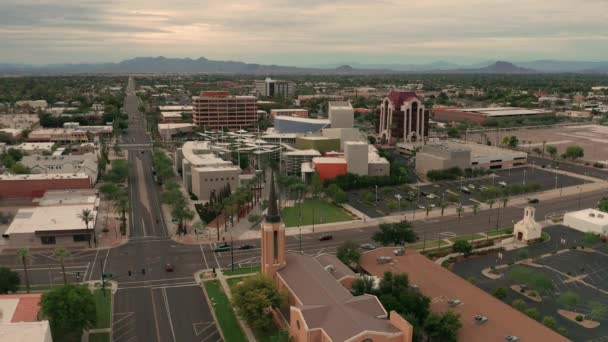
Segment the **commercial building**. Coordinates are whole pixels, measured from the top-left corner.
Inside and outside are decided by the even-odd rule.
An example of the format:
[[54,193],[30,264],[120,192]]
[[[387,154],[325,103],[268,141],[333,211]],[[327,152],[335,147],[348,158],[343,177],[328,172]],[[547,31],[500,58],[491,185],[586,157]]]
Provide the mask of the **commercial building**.
[[328,104],[328,116],[330,123],[331,128],[352,128],[354,124],[354,111],[352,106],[350,102],[344,101],[330,101]]
[[416,172],[420,174],[425,174],[431,170],[442,170],[454,167],[458,167],[462,169],[470,168],[493,169],[504,169],[527,164],[527,153],[523,152],[510,150],[481,144],[462,142],[455,140],[447,140],[443,141],[437,141],[424,145],[416,155]]
[[441,121],[455,122],[468,121],[482,124],[491,118],[507,118],[522,117],[539,116],[554,115],[553,111],[541,109],[529,109],[513,107],[500,107],[478,108],[465,108],[443,107],[436,108],[433,108],[434,120]]
[[319,175],[321,182],[323,182],[328,179],[332,179],[340,175],[345,175],[348,171],[348,164],[345,158],[341,157],[316,157],[312,159],[312,164],[314,168]]
[[[330,153],[323,157],[316,157],[312,159],[312,169],[307,172],[313,172],[316,170],[319,174],[321,181],[334,178],[347,173],[351,173],[363,176],[388,176],[390,173],[390,162],[385,158],[379,156],[375,147],[364,142],[345,142],[344,156],[335,156],[329,157]],[[304,167],[301,172],[304,173]]]
[[91,189],[91,182],[89,176],[84,173],[76,173],[74,174],[39,174],[17,175],[0,175],[0,199],[13,198],[33,198],[42,197],[44,193],[50,190],[85,189]]
[[24,130],[33,128],[39,125],[40,120],[38,114],[0,114],[0,128],[8,128]]
[[53,147],[55,143],[51,142],[26,142],[19,145],[14,146],[11,148],[14,148],[23,152],[25,152],[29,154],[41,154],[46,151],[47,152],[51,152]]
[[[78,204],[66,205],[62,203],[61,205],[53,205],[19,209],[16,214],[12,222],[2,236],[7,247],[11,248],[57,246],[87,246],[89,242],[89,237],[95,236],[95,223],[97,216],[96,203]],[[93,219],[88,223],[88,228],[79,216],[83,210],[87,210],[91,211]]]
[[564,215],[563,223],[564,225],[579,231],[586,233],[588,232],[604,236],[608,235],[608,213],[603,212],[592,208],[571,212],[569,212]]
[[295,93],[295,83],[290,81],[276,80],[272,80],[271,78],[267,78],[264,80],[254,80],[255,91],[258,96],[271,97],[293,97]]
[[66,174],[85,173],[90,179],[91,184],[95,184],[97,182],[98,174],[98,159],[96,154],[84,154],[82,155],[72,155],[46,156],[32,155],[23,157],[20,163],[30,168],[32,174]]
[[36,110],[41,109],[45,109],[49,106],[46,100],[20,100],[22,101],[18,101],[15,103],[15,107],[20,108],[22,108],[27,107]]
[[65,123],[63,128],[41,128],[33,130],[28,136],[27,142],[63,142],[67,143],[82,142],[86,142],[89,140],[88,135],[111,135],[113,131],[112,126],[81,126],[76,123]]
[[165,106],[160,106],[158,107],[160,112],[174,112],[181,113],[192,114],[193,110],[193,106],[187,105],[163,105]]
[[228,184],[233,192],[239,185],[239,180],[240,168],[232,164],[232,162],[221,159],[214,154],[208,141],[189,141],[176,151],[175,158],[175,168],[181,174],[184,186],[187,191],[197,196],[199,200],[208,201],[212,193],[218,194]]
[[279,133],[313,133],[320,132],[324,128],[330,126],[330,121],[327,119],[317,119],[296,117],[284,116],[278,116],[274,118],[274,126],[275,130]]
[[204,91],[198,96],[192,97],[193,107],[193,124],[200,126],[204,126],[208,128],[220,128],[238,129],[242,127],[252,127],[256,125],[258,118],[256,99],[254,96],[235,96],[226,91]]
[[195,125],[188,123],[159,123],[158,128],[159,134],[163,140],[171,140],[172,137],[180,133],[188,133],[192,132]]
[[275,189],[273,176],[268,201],[269,207],[261,229],[261,263],[262,273],[273,280],[279,288],[288,293],[288,303],[274,313],[288,330],[290,335],[295,342],[324,341],[366,341],[389,342],[412,342],[413,326],[394,311],[387,313],[377,297],[371,295],[353,296],[346,286],[357,276],[337,258],[330,255],[310,256],[294,251],[286,252],[285,225],[281,222]]
[[287,174],[294,175],[300,175],[301,171],[301,165],[304,163],[311,162],[313,158],[322,156],[319,151],[312,149],[307,150],[297,150],[285,152],[282,156],[285,162],[285,170]]
[[[489,294],[413,249],[407,248],[402,256],[395,256],[392,248],[379,248],[375,250],[363,253],[361,260],[361,266],[364,271],[373,276],[381,278],[387,270],[399,274],[404,273],[408,275],[410,284],[416,285],[420,292],[431,299],[430,311],[439,313],[451,310],[459,315],[462,326],[458,333],[457,340],[471,342],[505,341],[505,336],[516,336],[521,341],[538,341],[565,342],[569,340],[509,305]],[[389,263],[381,264],[377,263],[377,257],[388,257],[393,260]],[[474,318],[477,314],[488,318],[485,323],[476,323]],[[451,298],[459,300],[460,304],[452,305],[448,302]]]
[[359,175],[368,175],[368,144],[364,142],[346,142],[344,149],[344,158],[347,164],[347,169],[348,173]]
[[5,295],[0,295],[0,311],[3,315],[0,315],[0,341],[5,342],[52,342],[52,338],[50,326],[48,320],[38,321],[38,315],[40,311],[40,303],[42,294],[9,294]]
[[270,114],[271,117],[284,116],[288,116],[306,118],[308,117],[308,110],[306,109],[294,108],[290,109],[271,109]]
[[164,123],[177,123],[182,122],[182,114],[178,112],[161,112],[161,122]]
[[304,150],[313,149],[318,151],[322,154],[332,151],[336,151],[340,150],[340,140],[336,138],[329,138],[324,136],[312,135],[308,135],[304,136],[297,136],[295,146],[297,149]]
[[393,144],[400,142],[422,142],[428,137],[429,129],[429,110],[425,108],[423,100],[414,92],[398,91],[392,91],[383,100],[380,106],[379,135],[381,139],[382,143]]

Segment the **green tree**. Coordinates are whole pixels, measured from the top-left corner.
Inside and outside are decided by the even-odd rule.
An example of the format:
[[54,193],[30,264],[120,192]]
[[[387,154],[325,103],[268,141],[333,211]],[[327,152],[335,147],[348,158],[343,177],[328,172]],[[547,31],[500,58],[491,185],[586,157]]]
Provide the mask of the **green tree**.
[[529,308],[525,310],[524,309],[524,313],[531,318],[537,320],[540,318],[540,313],[537,308]]
[[14,174],[30,174],[31,172],[30,168],[18,162],[16,163],[15,163],[10,167],[9,171]]
[[466,258],[470,255],[472,251],[472,247],[471,243],[465,240],[457,240],[452,246],[452,251],[456,253],[462,253]]
[[458,215],[458,219],[460,219],[465,210],[463,206],[459,205],[460,206],[456,207],[456,211]]
[[273,320],[272,315],[267,308],[278,308],[284,300],[284,296],[279,291],[272,280],[260,274],[252,277],[249,277],[236,287],[233,293],[233,302],[240,316],[251,325],[255,330],[268,331],[273,327]]
[[374,291],[374,287],[375,281],[373,277],[364,275],[360,277],[353,281],[351,288],[353,292],[354,295],[357,296],[368,293],[368,294],[373,292]]
[[55,249],[54,253],[54,257],[55,257],[59,260],[61,267],[64,281],[64,285],[68,284],[64,261],[65,259],[66,258],[70,256],[70,252],[66,249],[62,247],[59,247]]
[[349,240],[342,243],[337,249],[337,255],[336,253],[337,258],[341,260],[344,264],[349,266],[355,269],[359,264],[359,262],[361,255],[359,247],[355,242]]
[[493,295],[498,299],[503,300],[506,298],[507,294],[507,289],[504,287],[499,287],[494,290]]
[[372,235],[372,239],[376,242],[382,244],[383,246],[387,246],[391,243],[395,245],[403,245],[404,243],[408,243],[415,242],[418,238],[416,233],[412,229],[412,224],[405,220],[398,223],[384,223],[379,225],[379,230]]
[[555,329],[557,325],[557,322],[554,317],[550,316],[544,316],[542,322],[543,324],[551,329]]
[[565,153],[564,152],[564,157],[568,159],[575,160],[584,157],[584,150],[582,147],[575,145],[571,146],[568,146]]
[[608,313],[608,307],[600,302],[596,301],[591,301],[587,304],[591,311],[589,315],[592,319],[597,321],[605,319]]
[[41,310],[44,316],[49,319],[53,335],[53,339],[59,341],[63,335],[77,332],[79,335],[83,330],[92,328],[96,322],[96,310],[95,301],[92,293],[86,286],[70,284],[54,288],[50,291],[43,294],[41,301]]
[[608,212],[608,197],[603,197],[598,203],[598,208],[599,210],[604,212]]
[[517,299],[512,302],[512,306],[519,311],[523,311],[522,312],[526,310],[526,305],[524,300],[520,299]]
[[430,341],[455,342],[458,340],[458,332],[462,326],[460,319],[460,315],[450,310],[442,313],[431,313],[425,322],[424,329]]
[[0,267],[0,294],[5,294],[10,292],[14,293],[18,290],[20,283],[20,278],[18,273],[8,268],[4,267]]
[[321,191],[322,189],[322,186],[319,173],[318,172],[314,172],[312,176],[311,183],[310,188],[311,186],[311,193],[313,194],[316,198]]
[[442,200],[439,204],[439,206],[441,210],[441,216],[444,216],[444,212],[446,208],[447,208],[449,204],[443,201]]
[[21,248],[17,253],[17,254],[21,260],[24,270],[25,279],[26,285],[26,292],[30,294],[30,286],[29,273],[28,266],[29,260],[31,256],[30,252],[28,248]]
[[555,158],[557,154],[557,148],[555,146],[547,145],[545,149],[547,153],[551,156],[552,159],[556,159]]
[[[78,214],[78,218],[82,220],[81,221],[85,223],[85,225],[88,237],[88,241],[89,249],[91,246],[91,235],[89,232],[89,224],[93,219],[94,221],[94,216],[91,210],[89,209],[84,209]],[[96,238],[94,238],[95,246],[96,247],[97,247],[97,243]]]
[[580,296],[576,293],[572,291],[568,291],[564,292],[558,297],[557,302],[563,307],[567,309],[570,309],[579,303],[580,299]]
[[472,206],[472,210],[474,215],[476,215],[479,209],[479,203],[475,202],[474,202]]
[[289,333],[289,331],[285,330],[280,330],[280,331],[276,333],[269,337],[269,342],[293,342],[294,340]]

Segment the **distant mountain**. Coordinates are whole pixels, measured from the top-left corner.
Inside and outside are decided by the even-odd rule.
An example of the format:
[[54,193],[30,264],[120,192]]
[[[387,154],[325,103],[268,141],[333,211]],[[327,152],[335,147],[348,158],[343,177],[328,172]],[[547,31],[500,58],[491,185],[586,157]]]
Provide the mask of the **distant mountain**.
[[374,74],[407,73],[448,73],[519,74],[569,72],[592,73],[608,73],[608,62],[579,62],[557,61],[552,60],[514,63],[504,61],[490,62],[483,62],[467,66],[441,61],[423,64],[365,64],[351,63],[340,65],[309,67],[302,67],[258,64],[235,61],[226,61],[212,60],[201,57],[197,59],[185,58],[168,58],[162,57],[139,57],[114,63],[53,64],[42,66],[22,65],[6,63],[0,63],[0,73],[9,74],[39,74],[102,73],[197,73],[271,75],[282,74]]

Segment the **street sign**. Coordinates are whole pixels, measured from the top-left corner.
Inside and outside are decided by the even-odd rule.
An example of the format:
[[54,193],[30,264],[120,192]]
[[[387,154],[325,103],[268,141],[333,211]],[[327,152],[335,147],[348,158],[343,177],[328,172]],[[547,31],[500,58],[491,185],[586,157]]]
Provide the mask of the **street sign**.
[[114,277],[113,276],[113,274],[102,274],[102,279],[106,279]]

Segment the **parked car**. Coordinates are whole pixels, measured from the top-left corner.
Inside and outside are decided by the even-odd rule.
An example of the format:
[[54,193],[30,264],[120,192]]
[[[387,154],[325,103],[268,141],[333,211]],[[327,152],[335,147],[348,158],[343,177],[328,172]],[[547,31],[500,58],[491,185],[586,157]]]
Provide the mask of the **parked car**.
[[214,248],[214,252],[220,252],[229,251],[230,249],[230,245],[227,243],[225,243],[221,245],[217,245],[215,249]]
[[238,247],[239,250],[246,250],[255,248],[257,246],[250,244],[244,244]]
[[503,181],[499,181],[501,182],[498,182],[498,186],[499,185],[503,187],[506,187],[507,185],[507,183]]
[[434,208],[436,207],[436,205],[431,203],[430,205],[429,203],[429,207]]
[[389,262],[393,259],[391,257],[387,256],[379,256],[381,257],[377,257],[376,260],[377,264],[384,264]]
[[369,250],[372,250],[376,248],[374,245],[367,243],[360,245],[361,249]]
[[463,186],[460,188],[461,192],[462,192],[466,194],[470,194],[471,193],[470,189],[464,186]]
[[168,263],[166,263],[165,266],[165,271],[168,272],[173,272],[174,270],[174,266],[172,264]]
[[423,210],[427,208],[426,207],[422,205],[418,205],[418,208]]
[[488,321],[488,317],[481,315],[476,315],[474,318],[475,322],[480,324]]
[[408,191],[407,194],[409,197],[414,197],[416,196],[415,192],[411,191]]
[[529,198],[528,203],[532,204],[536,204],[540,202],[539,199],[535,198],[531,199],[530,200]]
[[471,184],[468,184],[468,188],[474,190],[476,189],[475,185]]
[[419,192],[420,196],[427,196],[428,194],[428,193],[424,191],[421,191]]
[[462,302],[458,299],[448,299],[448,305],[453,307],[454,306],[460,305]]
[[333,238],[334,237],[330,234],[324,234],[326,235],[322,235],[319,239],[319,241],[323,241],[332,240]]
[[505,337],[505,342],[518,342],[520,341],[519,337],[511,335]]
[[434,199],[438,197],[434,194],[428,194],[426,197],[430,199]]
[[399,247],[393,250],[393,254],[397,255],[395,256],[400,256],[404,255],[405,251],[406,250],[402,247]]

